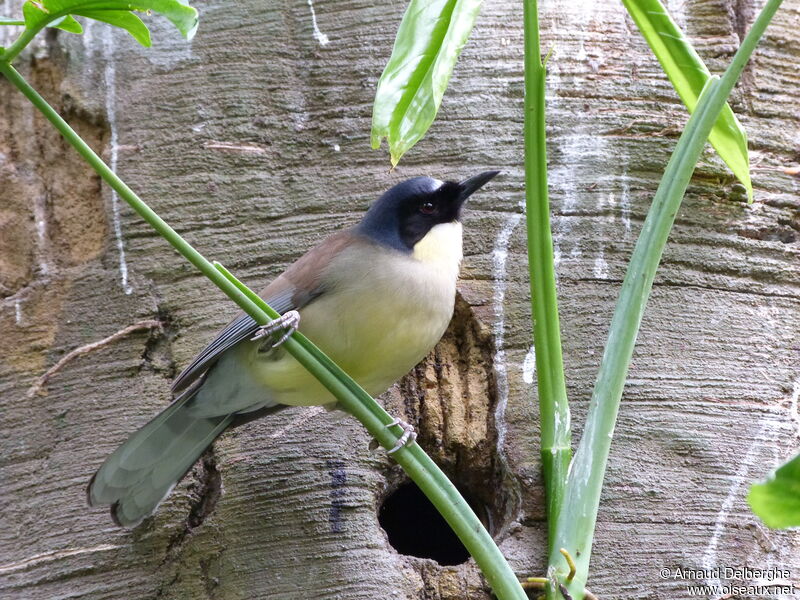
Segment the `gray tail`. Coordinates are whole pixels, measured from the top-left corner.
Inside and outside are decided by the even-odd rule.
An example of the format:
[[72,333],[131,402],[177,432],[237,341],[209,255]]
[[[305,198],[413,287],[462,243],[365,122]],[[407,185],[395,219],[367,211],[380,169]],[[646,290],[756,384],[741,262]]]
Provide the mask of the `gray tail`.
[[131,435],[114,453],[109,456],[91,480],[87,489],[87,498],[90,506],[111,505],[111,515],[115,522],[122,527],[132,528],[151,515],[199,458],[205,450],[233,421],[234,415],[211,417],[200,417],[192,416],[187,404],[197,391],[198,387],[183,393],[168,407],[142,428]]

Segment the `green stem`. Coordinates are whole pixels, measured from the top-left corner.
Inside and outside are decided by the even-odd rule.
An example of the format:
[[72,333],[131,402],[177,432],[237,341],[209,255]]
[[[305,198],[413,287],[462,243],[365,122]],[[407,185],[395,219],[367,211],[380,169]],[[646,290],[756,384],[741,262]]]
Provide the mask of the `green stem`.
[[[46,25],[44,22],[40,27],[24,29],[18,38],[7,48],[3,50],[0,50],[0,59],[10,64],[16,57],[33,39]],[[63,15],[59,13],[47,22],[49,23]],[[65,12],[64,14],[69,14]]]
[[[123,182],[7,61],[4,54],[0,60],[0,72],[32,102],[112,189],[181,254],[195,266],[258,323],[263,324],[278,316],[263,300],[239,282],[222,267],[218,268],[207,260],[151,209]],[[473,557],[500,600],[525,600],[526,596],[515,575],[488,533],[470,507],[445,475],[415,442],[393,454],[394,458],[437,508]],[[355,417],[384,448],[392,448],[398,438],[386,427],[393,419],[381,406],[304,336],[296,332],[283,346],[334,395],[343,409]]]
[[712,77],[707,84],[666,168],[632,255],[615,310],[589,409],[586,427],[570,470],[564,504],[558,520],[554,550],[550,552],[549,567],[563,579],[567,564],[557,548],[566,548],[577,563],[577,575],[564,585],[575,600],[583,597],[603,479],[618,409],[641,320],[663,250],[687,186],[709,134],[742,70],[782,0],[768,0],[722,78]]
[[525,54],[524,58],[525,74],[524,127],[527,236],[538,394],[540,410],[541,456],[547,500],[550,551],[553,547],[555,527],[563,499],[571,453],[570,415],[567,397],[562,354],[548,194],[545,122],[545,82],[546,70],[541,60],[537,0],[524,0],[524,12]]

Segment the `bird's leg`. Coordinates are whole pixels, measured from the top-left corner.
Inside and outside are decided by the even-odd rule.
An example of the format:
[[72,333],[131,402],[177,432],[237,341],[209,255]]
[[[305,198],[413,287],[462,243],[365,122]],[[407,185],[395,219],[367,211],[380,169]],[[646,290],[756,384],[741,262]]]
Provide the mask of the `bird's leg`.
[[272,335],[282,330],[286,330],[283,334],[271,347],[276,348],[284,342],[298,329],[300,322],[300,313],[294,310],[287,312],[278,318],[273,320],[259,328],[251,339],[252,342],[267,336]]
[[393,421],[385,426],[387,428],[398,426],[403,430],[403,433],[392,449],[387,451],[390,455],[403,447],[409,445],[415,441],[417,437],[417,434],[414,427],[398,418],[394,418]]

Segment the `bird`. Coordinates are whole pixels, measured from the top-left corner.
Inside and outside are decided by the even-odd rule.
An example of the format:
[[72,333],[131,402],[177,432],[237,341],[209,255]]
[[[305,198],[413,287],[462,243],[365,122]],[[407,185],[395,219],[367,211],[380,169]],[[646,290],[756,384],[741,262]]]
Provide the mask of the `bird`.
[[[228,428],[272,413],[285,406],[335,406],[336,399],[280,345],[297,329],[304,334],[373,396],[380,395],[424,358],[442,337],[453,315],[457,279],[462,258],[462,210],[467,199],[497,175],[499,171],[487,171],[461,181],[443,181],[427,176],[412,177],[393,186],[375,201],[357,224],[332,234],[300,257],[259,294],[281,317],[263,326],[244,313],[237,317],[217,335],[172,382],[173,403],[133,434],[106,459],[88,483],[87,498],[89,506],[109,505],[113,521],[121,527],[134,528],[154,512],[217,437]],[[413,427],[395,418],[404,431],[394,450],[414,441]]]

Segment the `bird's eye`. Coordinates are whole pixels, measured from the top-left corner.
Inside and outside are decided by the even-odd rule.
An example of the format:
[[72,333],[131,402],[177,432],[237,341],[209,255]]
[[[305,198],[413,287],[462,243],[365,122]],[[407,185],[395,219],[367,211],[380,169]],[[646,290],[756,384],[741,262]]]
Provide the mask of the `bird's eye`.
[[419,209],[421,213],[426,215],[430,215],[436,212],[436,206],[433,202],[429,201],[424,201],[426,202],[421,203]]

